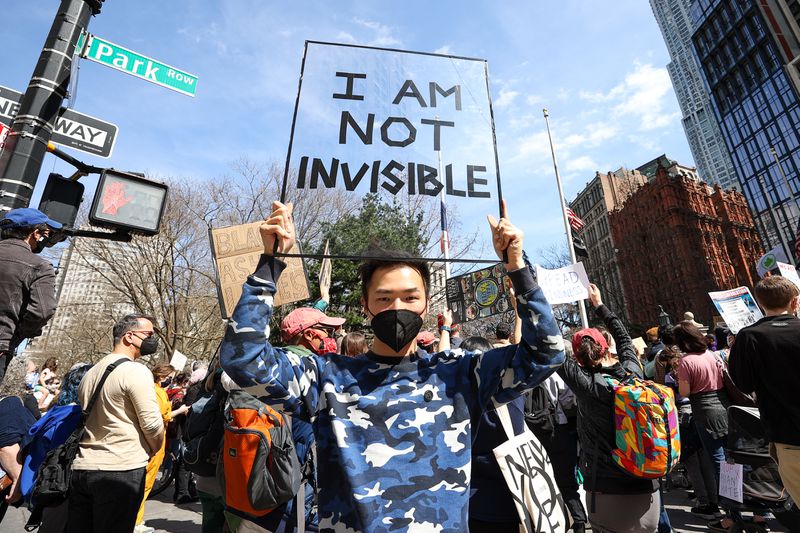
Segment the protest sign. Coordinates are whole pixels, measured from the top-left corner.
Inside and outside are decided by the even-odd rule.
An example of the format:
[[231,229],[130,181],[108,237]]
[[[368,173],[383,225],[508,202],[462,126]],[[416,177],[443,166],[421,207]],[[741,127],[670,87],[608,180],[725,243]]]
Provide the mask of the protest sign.
[[788,263],[788,259],[781,245],[778,245],[761,256],[758,262],[756,263],[757,271],[760,277],[764,277],[766,273],[771,271],[776,268],[778,262]]
[[187,356],[178,350],[174,350],[173,355],[170,361],[170,365],[178,372],[182,372],[188,360]]
[[645,351],[647,347],[647,345],[645,341],[642,337],[637,337],[631,340],[638,354],[644,354]]
[[781,276],[785,277],[794,283],[800,288],[800,276],[798,276],[797,270],[793,265],[781,262],[777,262],[777,267],[779,272]]
[[719,495],[743,504],[743,464],[733,464],[723,461],[720,465],[720,474]]
[[502,313],[513,310],[505,282],[506,276],[505,269],[501,264],[447,279],[446,286],[447,306],[453,313],[455,323],[461,323]]
[[[263,244],[259,230],[260,222],[210,229],[211,247],[217,274],[217,287],[222,317],[226,319],[230,317],[241,295],[241,288],[247,277],[255,271],[263,250]],[[310,295],[305,267],[302,259],[298,257],[288,257],[284,259],[286,266],[277,284],[277,290],[273,302],[276,307],[285,304],[307,299]],[[290,253],[300,253],[299,247],[296,242]]]
[[[282,191],[282,201],[301,196],[312,199],[331,189],[359,198],[371,193],[397,202],[424,207],[425,216],[439,218],[440,199],[447,203],[451,226],[459,228],[459,235],[475,236],[475,242],[490,243],[491,239],[485,215],[497,213],[501,194],[487,66],[486,60],[352,45],[306,41]],[[482,259],[476,249],[467,259]]]
[[528,533],[562,533],[568,531],[570,516],[556,482],[551,461],[542,444],[526,425],[521,435],[514,435],[507,405],[502,405],[496,412],[509,439],[492,450],[514,501],[521,523],[520,531]]
[[748,287],[738,287],[738,288],[726,291],[708,292],[710,298],[732,333],[737,334],[739,330],[760,320],[763,316],[752,295]]
[[[320,268],[319,275],[318,279],[320,288],[325,287],[330,287],[332,272],[332,263],[330,257],[324,257],[321,263]],[[324,251],[324,256],[329,256],[329,241],[326,240]]]
[[550,305],[570,303],[588,298],[589,279],[582,263],[578,262],[558,269],[548,270],[536,264],[537,280]]

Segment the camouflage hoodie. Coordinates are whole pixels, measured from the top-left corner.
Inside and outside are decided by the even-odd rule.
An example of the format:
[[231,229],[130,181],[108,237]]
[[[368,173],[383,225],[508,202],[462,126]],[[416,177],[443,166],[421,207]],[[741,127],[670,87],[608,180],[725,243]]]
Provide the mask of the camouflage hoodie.
[[319,530],[343,532],[414,531],[462,532],[467,530],[472,438],[472,427],[489,405],[506,403],[540,383],[564,362],[563,342],[547,300],[528,269],[510,272],[523,322],[522,343],[481,353],[466,353],[458,349],[430,354],[421,351],[399,359],[367,354],[356,359],[335,354],[303,357],[270,345],[268,340],[275,284],[285,264],[263,255],[256,271],[244,284],[242,295],[227,328],[221,351],[221,366],[234,381],[250,393],[312,423],[317,440]]

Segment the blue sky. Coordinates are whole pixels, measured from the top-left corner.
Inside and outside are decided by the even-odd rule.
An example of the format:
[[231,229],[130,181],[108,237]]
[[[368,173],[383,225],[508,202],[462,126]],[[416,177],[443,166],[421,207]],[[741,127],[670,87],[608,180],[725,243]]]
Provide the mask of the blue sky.
[[[666,67],[669,57],[648,3],[642,0],[589,0],[478,2],[276,1],[256,0],[186,0],[178,2],[107,0],[100,15],[90,21],[89,32],[199,76],[197,97],[191,98],[87,61],[82,62],[75,110],[118,124],[120,129],[113,156],[108,161],[77,152],[73,154],[90,163],[157,175],[221,179],[242,156],[261,162],[284,162],[305,39],[372,45],[485,58],[489,62],[503,190],[510,203],[510,216],[527,232],[527,248],[533,251],[564,239],[542,109],[548,106],[566,195],[570,200],[598,171],[637,166],[665,152],[683,164],[693,165]],[[21,91],[25,88],[59,3],[55,0],[12,2],[4,7],[4,50],[0,56],[0,84]],[[41,175],[54,171],[69,174],[72,169],[48,154]]]

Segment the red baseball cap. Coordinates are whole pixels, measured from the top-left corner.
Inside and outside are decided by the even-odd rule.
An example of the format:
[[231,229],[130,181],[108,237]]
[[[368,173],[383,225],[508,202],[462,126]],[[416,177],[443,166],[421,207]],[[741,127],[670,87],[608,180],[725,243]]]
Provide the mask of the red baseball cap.
[[594,328],[584,328],[575,333],[572,338],[572,343],[573,351],[577,352],[581,344],[582,339],[585,337],[589,337],[601,346],[604,350],[604,351],[608,349],[608,344],[605,338],[600,331]]
[[296,309],[291,312],[282,320],[280,328],[282,337],[284,341],[288,341],[306,329],[316,325],[337,328],[342,326],[347,319],[342,318],[330,317],[324,313],[314,308],[305,307]]

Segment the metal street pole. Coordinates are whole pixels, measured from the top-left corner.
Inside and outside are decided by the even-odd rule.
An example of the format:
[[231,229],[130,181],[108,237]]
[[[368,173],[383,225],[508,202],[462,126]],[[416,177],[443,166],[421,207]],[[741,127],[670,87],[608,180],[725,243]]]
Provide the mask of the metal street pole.
[[[566,211],[566,204],[554,149],[549,122],[549,113],[546,107],[543,111],[545,121],[550,145],[561,208],[564,225],[567,238],[567,243],[571,261],[573,265],[577,262],[573,242],[573,238],[570,223]],[[578,302],[582,325],[583,329],[588,327],[588,320],[584,300],[579,300]]]
[[0,156],[0,212],[28,206],[36,184],[46,150],[57,120],[60,109],[68,91],[73,56],[78,39],[82,31],[87,27],[90,16],[99,12],[103,0],[62,0],[23,98]]
[[792,250],[788,245],[783,234],[782,229],[778,224],[774,211],[772,202],[768,193],[763,175],[759,175],[757,179],[766,202],[770,217],[782,247],[788,260],[794,265]]

